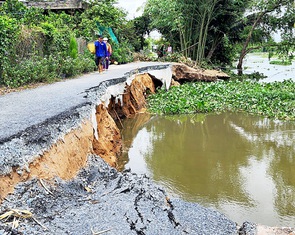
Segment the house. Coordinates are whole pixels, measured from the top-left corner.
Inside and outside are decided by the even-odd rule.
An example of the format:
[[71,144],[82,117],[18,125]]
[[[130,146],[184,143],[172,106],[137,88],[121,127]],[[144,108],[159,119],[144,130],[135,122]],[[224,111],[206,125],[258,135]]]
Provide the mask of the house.
[[[87,3],[85,1],[79,0],[67,0],[47,1],[24,1],[26,0],[20,2],[23,2],[26,7],[33,7],[42,8],[46,10],[51,10],[55,11],[60,10],[67,10],[65,11],[74,10],[83,10],[87,7]],[[0,5],[1,5],[6,1],[0,1]]]

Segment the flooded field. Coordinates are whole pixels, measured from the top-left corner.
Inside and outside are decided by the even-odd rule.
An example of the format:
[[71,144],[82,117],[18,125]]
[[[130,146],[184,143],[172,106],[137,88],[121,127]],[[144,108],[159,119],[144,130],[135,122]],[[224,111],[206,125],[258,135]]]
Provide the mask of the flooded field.
[[256,72],[263,73],[263,74],[268,77],[262,80],[263,82],[267,82],[282,81],[287,79],[291,79],[295,82],[295,62],[293,61],[292,65],[278,65],[270,64],[270,61],[275,60],[279,60],[274,58],[268,59],[268,53],[249,53],[245,58],[243,64],[244,71],[242,72],[245,74],[250,74]]
[[128,119],[123,122],[124,127],[122,131],[124,146],[124,152],[121,164],[121,170],[129,168],[134,172],[141,174],[146,174],[165,187],[170,195],[213,208],[225,214],[231,219],[238,223],[249,221],[271,226],[294,226],[295,220],[295,122],[276,121],[271,119],[243,114],[224,113],[219,115],[215,114],[204,114],[173,116],[150,116],[146,114],[139,115],[134,119]]

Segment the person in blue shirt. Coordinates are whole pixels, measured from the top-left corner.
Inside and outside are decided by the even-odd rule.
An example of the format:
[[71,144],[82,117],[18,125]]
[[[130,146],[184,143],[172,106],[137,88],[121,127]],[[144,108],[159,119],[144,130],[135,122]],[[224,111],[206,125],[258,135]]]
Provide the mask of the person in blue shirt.
[[95,43],[95,61],[98,68],[99,73],[101,73],[103,70],[103,65],[104,59],[108,59],[107,56],[107,47],[105,42],[103,42],[103,38],[101,34],[100,36],[99,34],[97,42],[96,40]]

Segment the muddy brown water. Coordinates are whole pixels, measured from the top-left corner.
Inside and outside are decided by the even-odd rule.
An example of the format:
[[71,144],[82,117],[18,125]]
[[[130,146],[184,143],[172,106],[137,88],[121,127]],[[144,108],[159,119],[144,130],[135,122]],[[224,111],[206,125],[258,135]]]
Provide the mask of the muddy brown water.
[[141,114],[132,119],[124,119],[122,132],[124,152],[119,166],[120,170],[129,168],[134,172],[147,175],[164,186],[171,195],[215,209],[223,213],[239,224],[245,221],[253,222],[270,226],[295,226],[295,121],[281,121],[244,114],[224,113],[222,114],[204,114],[173,116],[150,116],[146,114]]

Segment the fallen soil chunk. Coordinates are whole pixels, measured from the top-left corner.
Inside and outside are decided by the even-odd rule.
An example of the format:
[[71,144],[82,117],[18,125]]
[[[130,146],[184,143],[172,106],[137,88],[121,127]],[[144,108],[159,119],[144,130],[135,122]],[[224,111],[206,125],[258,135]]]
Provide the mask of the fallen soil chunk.
[[178,82],[182,84],[185,82],[200,81],[204,81],[211,82],[216,81],[219,79],[223,80],[227,80],[231,77],[225,73],[221,71],[213,70],[199,69],[195,69],[184,64],[174,64],[172,68],[173,79]]

